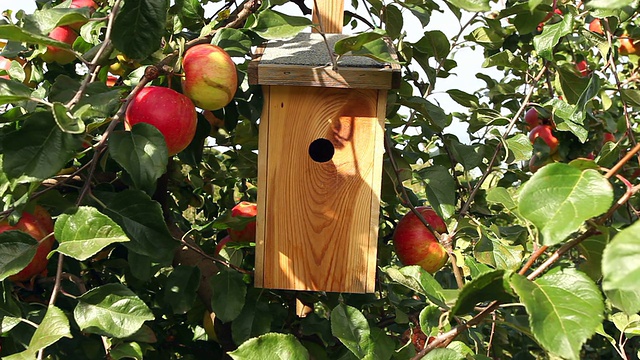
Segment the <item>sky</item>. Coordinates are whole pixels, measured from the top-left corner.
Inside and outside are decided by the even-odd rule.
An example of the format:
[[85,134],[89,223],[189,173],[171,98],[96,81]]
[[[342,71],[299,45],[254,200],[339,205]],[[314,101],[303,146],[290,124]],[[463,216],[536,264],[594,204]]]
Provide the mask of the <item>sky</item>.
[[[446,113],[461,112],[465,109],[453,101],[445,92],[450,89],[459,89],[471,93],[484,86],[484,82],[475,77],[475,73],[482,72],[499,76],[495,70],[482,68],[481,64],[485,60],[481,49],[477,46],[476,49],[462,48],[453,54],[453,59],[458,61],[458,68],[454,69],[455,74],[443,79],[439,78],[433,93],[428,99],[440,105]],[[406,41],[414,42],[421,38],[425,31],[440,30],[449,38],[455,36],[460,30],[459,22],[442,2],[442,0],[437,0],[441,7],[445,10],[444,14],[437,12],[433,12],[430,23],[424,30],[418,20],[407,11],[403,11],[405,25],[404,29],[407,33]],[[16,12],[21,9],[28,13],[32,13],[36,8],[36,0],[0,0],[0,10],[10,9]],[[468,142],[469,140],[465,125],[458,123],[454,118],[454,123],[444,131],[455,134],[463,142]],[[462,23],[470,18],[472,14],[463,12]],[[214,11],[211,6],[205,6],[206,16]],[[300,15],[298,8],[294,6],[290,15]],[[289,13],[287,7],[279,7],[278,11]],[[350,27],[345,27],[344,32],[349,31]],[[471,31],[467,28],[466,35]],[[354,9],[347,5],[347,9]],[[414,70],[422,71],[416,67]],[[345,4],[351,4],[348,0]],[[209,4],[218,6],[217,4]]]

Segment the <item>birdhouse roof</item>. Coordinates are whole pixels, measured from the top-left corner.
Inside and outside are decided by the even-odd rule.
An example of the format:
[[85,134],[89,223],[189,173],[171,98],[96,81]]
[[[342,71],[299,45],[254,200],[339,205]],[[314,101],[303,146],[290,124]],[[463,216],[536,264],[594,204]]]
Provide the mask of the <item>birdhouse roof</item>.
[[[272,85],[313,86],[345,88],[358,88],[389,89],[398,87],[400,79],[399,65],[381,62],[365,56],[342,56],[338,63],[337,71],[333,69],[329,49],[333,51],[335,43],[339,40],[348,36],[343,34],[326,34],[326,44],[321,34],[313,33],[301,33],[292,39],[273,41],[268,42],[257,50],[258,57],[249,65],[249,80],[251,84]],[[393,51],[390,47],[390,52],[394,55]]]

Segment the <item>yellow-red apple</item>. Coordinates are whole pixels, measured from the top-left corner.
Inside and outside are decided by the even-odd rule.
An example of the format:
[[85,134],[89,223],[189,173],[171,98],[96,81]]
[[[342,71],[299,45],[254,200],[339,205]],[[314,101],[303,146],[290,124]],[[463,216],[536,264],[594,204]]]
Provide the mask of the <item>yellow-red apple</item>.
[[602,28],[601,21],[600,19],[596,18],[589,24],[589,30],[596,33],[600,34],[604,34],[604,32]]
[[[43,61],[49,63],[56,62],[62,65],[73,62],[76,58],[73,53],[63,49],[49,45],[48,44],[45,53],[40,55]],[[55,28],[50,32],[49,37],[56,40],[72,45],[78,36],[78,35],[70,26],[60,26]]]
[[635,43],[634,39],[630,38],[628,34],[623,34],[619,39],[619,51],[621,55],[626,55],[635,54],[639,52],[640,45]]
[[[425,270],[430,273],[434,273],[443,267],[449,257],[445,249],[439,242],[435,235],[427,228],[413,212],[409,212],[399,221],[393,235],[393,240],[395,251],[402,264],[407,265],[419,265]],[[444,222],[431,207],[425,206],[415,208],[438,234],[447,232],[446,224]]]
[[195,105],[205,110],[217,110],[227,105],[233,98],[237,89],[237,74],[235,65],[230,56],[220,47],[210,44],[199,44],[188,49],[184,55],[183,64],[184,77],[183,82],[183,86],[184,94],[193,100]]
[[[72,2],[69,7],[70,8],[79,8],[88,7],[91,14],[98,8],[98,5],[92,0],[72,0]],[[80,21],[82,22],[78,22],[71,24],[67,25],[77,31],[88,21]]]
[[188,97],[169,88],[157,86],[149,86],[140,90],[136,95],[128,107],[125,114],[125,129],[131,129],[136,123],[147,123],[156,127],[163,135],[165,139],[169,155],[174,155],[185,149],[193,139],[196,131],[197,119],[197,115],[195,107],[192,101]]

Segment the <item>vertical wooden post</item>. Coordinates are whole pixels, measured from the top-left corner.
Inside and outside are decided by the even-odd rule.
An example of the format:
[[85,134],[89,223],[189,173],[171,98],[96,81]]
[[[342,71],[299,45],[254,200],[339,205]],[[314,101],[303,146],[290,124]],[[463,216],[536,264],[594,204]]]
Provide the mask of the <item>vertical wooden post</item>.
[[[313,13],[312,20],[314,24],[321,24],[325,34],[335,33],[338,34],[342,33],[344,17],[344,0],[314,0]],[[312,31],[315,32],[320,32],[318,27],[314,27]]]

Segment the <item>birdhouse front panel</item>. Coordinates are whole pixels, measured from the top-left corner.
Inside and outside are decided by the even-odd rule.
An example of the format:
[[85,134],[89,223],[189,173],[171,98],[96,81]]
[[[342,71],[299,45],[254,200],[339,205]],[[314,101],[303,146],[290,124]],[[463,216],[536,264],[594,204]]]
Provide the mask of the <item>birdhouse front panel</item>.
[[375,283],[380,181],[382,165],[384,115],[386,104],[386,91],[371,89],[352,89],[288,86],[264,86],[265,103],[260,125],[259,178],[256,261],[256,286],[269,288],[342,292],[374,292]]

